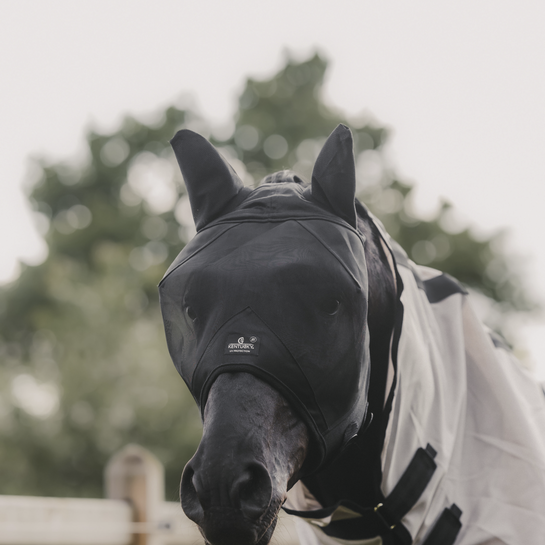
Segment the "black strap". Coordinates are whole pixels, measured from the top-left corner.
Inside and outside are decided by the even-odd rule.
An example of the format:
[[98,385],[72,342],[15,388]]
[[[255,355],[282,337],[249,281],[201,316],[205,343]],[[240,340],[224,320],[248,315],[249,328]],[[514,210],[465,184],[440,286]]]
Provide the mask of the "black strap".
[[364,539],[379,535],[390,538],[384,542],[404,544],[412,541],[410,534],[400,521],[414,506],[427,486],[436,468],[435,457],[437,452],[428,444],[426,449],[419,448],[391,493],[373,508],[364,508],[348,500],[342,500],[332,506],[312,511],[296,511],[284,507],[285,511],[289,514],[308,519],[323,519],[333,514],[341,505],[359,514],[368,535],[359,536]]
[[462,512],[460,508],[456,504],[452,504],[451,508],[445,508],[423,543],[423,545],[453,545],[460,530],[462,525],[460,519]]

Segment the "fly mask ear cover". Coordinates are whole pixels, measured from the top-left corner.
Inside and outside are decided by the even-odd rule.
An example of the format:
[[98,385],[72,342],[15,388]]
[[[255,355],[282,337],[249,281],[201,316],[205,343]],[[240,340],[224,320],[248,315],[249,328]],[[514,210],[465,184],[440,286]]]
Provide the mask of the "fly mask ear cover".
[[160,284],[160,298],[168,346],[173,361],[203,413],[211,383],[223,372],[248,372],[270,384],[286,397],[308,426],[311,438],[310,455],[303,468],[304,475],[313,472],[334,456],[359,429],[365,417],[370,366],[369,361],[367,318],[367,277],[362,234],[298,183],[262,184],[228,212],[204,226],[173,263]]

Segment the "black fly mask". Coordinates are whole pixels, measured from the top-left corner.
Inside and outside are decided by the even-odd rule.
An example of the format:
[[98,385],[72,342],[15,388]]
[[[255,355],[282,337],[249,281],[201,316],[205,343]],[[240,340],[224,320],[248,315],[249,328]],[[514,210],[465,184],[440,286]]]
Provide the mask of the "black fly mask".
[[222,372],[248,372],[268,383],[285,396],[307,425],[313,442],[310,459],[305,463],[304,473],[314,471],[340,452],[342,448],[359,430],[365,418],[370,369],[367,318],[368,285],[363,236],[358,230],[355,206],[355,172],[351,132],[341,124],[328,138],[315,164],[311,185],[307,186],[296,177],[286,182],[265,183],[253,190],[244,186],[233,170],[206,139],[188,130],[179,131],[171,142],[185,180],[198,233],[172,264],[160,284],[160,299],[170,356],[203,413],[211,385]]

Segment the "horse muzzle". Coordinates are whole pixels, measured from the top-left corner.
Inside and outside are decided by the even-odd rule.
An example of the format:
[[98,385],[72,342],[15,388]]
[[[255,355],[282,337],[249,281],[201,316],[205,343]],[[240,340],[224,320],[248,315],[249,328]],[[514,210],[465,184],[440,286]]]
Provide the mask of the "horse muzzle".
[[197,452],[185,467],[181,484],[181,503],[186,515],[198,525],[210,545],[266,545],[272,535],[279,510],[285,499],[289,485],[304,461],[308,444],[308,432],[305,425],[282,396],[266,383],[247,373],[225,373],[218,377],[210,390],[204,414],[204,433]]

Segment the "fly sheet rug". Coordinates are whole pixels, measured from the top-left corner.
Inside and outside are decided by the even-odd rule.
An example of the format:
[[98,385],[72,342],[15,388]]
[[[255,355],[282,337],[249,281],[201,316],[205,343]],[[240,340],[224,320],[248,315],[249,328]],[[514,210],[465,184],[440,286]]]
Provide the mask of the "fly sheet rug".
[[[391,248],[402,289],[403,316],[397,349],[392,347],[396,380],[390,388],[392,407],[382,452],[382,488],[386,498],[393,492],[420,446],[429,445],[436,467],[422,494],[401,520],[417,544],[451,542],[449,535],[458,532],[455,545],[537,545],[545,543],[545,399],[543,390],[520,365],[504,344],[479,321],[463,288],[452,278],[435,270],[415,265],[398,245],[384,233],[384,239]],[[335,519],[338,526],[361,515],[342,505],[330,513],[319,512],[322,507],[300,481],[290,492],[286,510],[307,519],[297,521],[301,543],[305,545],[382,545],[382,538],[346,539],[327,536],[327,529]],[[436,524],[441,517],[448,519],[445,525]]]

